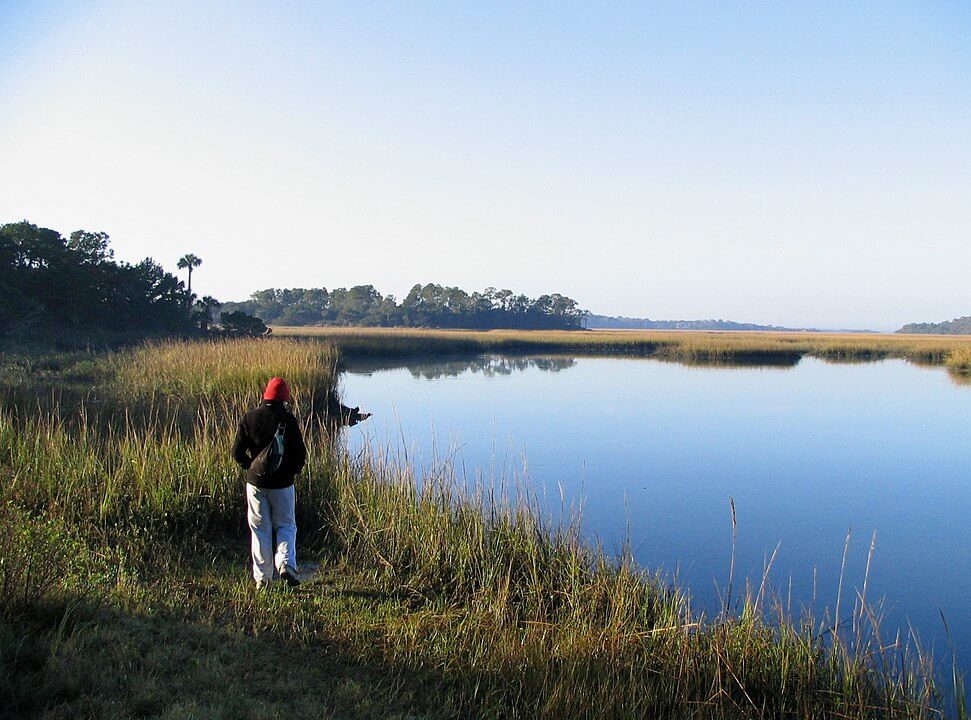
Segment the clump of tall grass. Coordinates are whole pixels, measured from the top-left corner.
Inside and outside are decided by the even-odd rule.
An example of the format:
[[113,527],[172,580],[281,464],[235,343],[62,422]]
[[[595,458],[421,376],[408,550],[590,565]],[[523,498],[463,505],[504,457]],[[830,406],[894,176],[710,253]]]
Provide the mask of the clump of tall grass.
[[305,408],[331,391],[336,379],[337,354],[330,345],[288,340],[240,339],[204,342],[181,342],[151,343],[134,350],[130,356],[120,355],[119,384],[123,391],[138,399],[149,399],[159,396],[218,399],[237,398],[258,398],[269,377],[283,376],[292,387],[295,401]]
[[971,374],[971,348],[964,348],[950,351],[946,358],[946,364],[949,370],[954,373],[965,374]]

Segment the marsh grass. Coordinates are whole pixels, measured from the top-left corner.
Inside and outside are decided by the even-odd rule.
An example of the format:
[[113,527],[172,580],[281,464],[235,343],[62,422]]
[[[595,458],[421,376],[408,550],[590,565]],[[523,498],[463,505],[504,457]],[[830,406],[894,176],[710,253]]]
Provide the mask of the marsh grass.
[[591,355],[624,355],[672,360],[695,364],[795,364],[801,357],[808,356],[835,361],[869,361],[890,358],[902,358],[919,364],[942,365],[971,351],[971,336],[941,336],[872,334],[649,331],[461,331],[365,328],[307,327],[278,327],[273,329],[277,335],[322,340],[333,344],[346,357],[394,357],[410,355],[454,355],[489,352],[506,353],[571,353]]
[[762,717],[929,717],[936,700],[931,662],[916,646],[901,641],[883,642],[878,609],[867,603],[864,589],[848,622],[794,612],[764,585],[714,619],[694,614],[685,593],[637,567],[628,557],[610,560],[604,552],[583,542],[575,520],[550,525],[528,492],[512,507],[490,490],[460,491],[446,469],[418,488],[409,470],[364,464],[337,469],[334,526],[344,555],[357,565],[375,567],[379,581],[429,603],[411,615],[403,638],[395,638],[396,652],[420,666],[431,664],[477,675],[476,683],[496,695],[496,714],[514,717]]
[[[8,706],[31,709],[31,714],[120,716],[129,692],[145,716],[202,704],[201,716],[249,716],[244,704],[307,718],[332,709],[346,717],[469,717],[558,718],[695,717],[934,717],[939,702],[931,660],[909,641],[885,641],[863,591],[850,623],[794,612],[763,586],[713,618],[695,614],[685,593],[622,556],[616,559],[582,540],[578,517],[553,522],[529,493],[458,483],[447,464],[418,479],[410,466],[371,455],[348,458],[309,414],[304,426],[312,447],[308,467],[299,482],[298,519],[303,556],[324,559],[326,581],[296,593],[255,594],[247,577],[241,479],[228,454],[240,404],[256,395],[268,373],[292,378],[296,395],[330,392],[335,381],[333,352],[318,343],[274,342],[154,345],[106,359],[112,380],[94,390],[100,401],[49,407],[5,404],[0,413],[0,462],[12,471],[5,488],[4,524],[17,530],[3,541],[1,663],[33,681],[4,687]],[[271,647],[276,663],[297,662],[296,678],[319,685],[319,698],[298,687],[294,699],[246,697],[243,690],[226,691],[223,667],[257,674]],[[315,673],[312,657],[323,651],[337,668],[363,667],[374,686],[350,692]],[[245,650],[252,660],[222,658],[224,644],[242,646],[242,636],[264,639]],[[108,683],[81,669],[94,661],[116,678]],[[181,403],[191,399],[193,421],[186,424]],[[105,642],[119,644],[118,655],[105,654]],[[194,657],[196,671],[186,671],[185,657]],[[125,679],[133,670],[142,681],[135,685]],[[217,690],[207,676],[224,679]]]
[[962,374],[971,374],[971,348],[963,348],[951,351],[946,358],[946,365],[953,373]]
[[971,386],[971,348],[967,349],[957,349],[950,352],[946,358],[946,365],[951,378],[955,384],[963,386]]
[[315,403],[322,403],[335,384],[337,354],[330,345],[287,340],[268,342],[262,340],[242,339],[204,342],[176,342],[147,344],[131,352],[116,356],[119,389],[135,400],[150,405],[159,396],[188,400],[204,401],[203,406],[218,401],[231,404],[250,403],[260,395],[269,377],[278,376],[285,377],[293,390],[295,408],[308,412]]

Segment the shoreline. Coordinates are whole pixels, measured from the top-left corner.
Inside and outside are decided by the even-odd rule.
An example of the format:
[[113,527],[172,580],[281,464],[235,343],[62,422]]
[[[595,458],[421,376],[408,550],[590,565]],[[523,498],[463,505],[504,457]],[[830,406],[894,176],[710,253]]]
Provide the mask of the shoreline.
[[741,331],[623,330],[587,331],[433,330],[386,328],[280,326],[273,328],[275,337],[330,343],[345,357],[354,359],[457,356],[490,353],[515,355],[530,354],[570,354],[594,356],[648,358],[697,365],[747,365],[792,366],[805,356],[832,362],[864,362],[898,358],[920,365],[945,367],[958,384],[971,383],[971,336],[821,333],[798,333]]

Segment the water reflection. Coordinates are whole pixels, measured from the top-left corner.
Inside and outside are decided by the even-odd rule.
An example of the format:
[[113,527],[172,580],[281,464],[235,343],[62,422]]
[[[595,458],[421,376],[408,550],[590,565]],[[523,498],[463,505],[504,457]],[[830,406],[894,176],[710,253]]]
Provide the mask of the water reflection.
[[714,355],[674,357],[668,358],[661,355],[653,359],[689,367],[727,369],[790,369],[798,365],[802,358],[800,354],[790,354],[776,353],[774,354],[737,354],[724,356]]
[[[416,379],[431,380],[458,377],[466,373],[488,377],[499,377],[534,369],[546,372],[559,372],[575,367],[579,356],[481,355],[444,357],[438,356],[424,356],[389,358],[354,358],[346,361],[342,369],[351,374],[368,376],[374,373],[405,369]],[[652,358],[658,361],[696,368],[737,369],[791,369],[800,363],[801,356],[796,354],[755,355],[658,357]],[[644,358],[630,357],[612,357],[619,362],[643,362]]]
[[971,374],[956,371],[948,369],[948,374],[954,385],[961,386],[971,387]]
[[535,369],[547,372],[559,372],[576,366],[576,359],[572,357],[541,357],[519,356],[480,355],[447,359],[426,357],[418,358],[378,359],[356,359],[345,366],[346,372],[361,375],[370,375],[376,372],[405,369],[416,379],[433,380],[460,376],[466,373],[477,374],[487,377],[507,376],[530,369]]

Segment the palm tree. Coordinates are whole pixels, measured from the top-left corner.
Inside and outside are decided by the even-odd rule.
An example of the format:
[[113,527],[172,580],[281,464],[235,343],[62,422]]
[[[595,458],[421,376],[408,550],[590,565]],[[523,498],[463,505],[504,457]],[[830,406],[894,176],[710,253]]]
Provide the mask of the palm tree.
[[188,269],[188,301],[191,306],[191,299],[192,301],[191,278],[193,269],[201,265],[202,263],[202,259],[190,253],[183,256],[178,262],[177,268],[182,269]]

